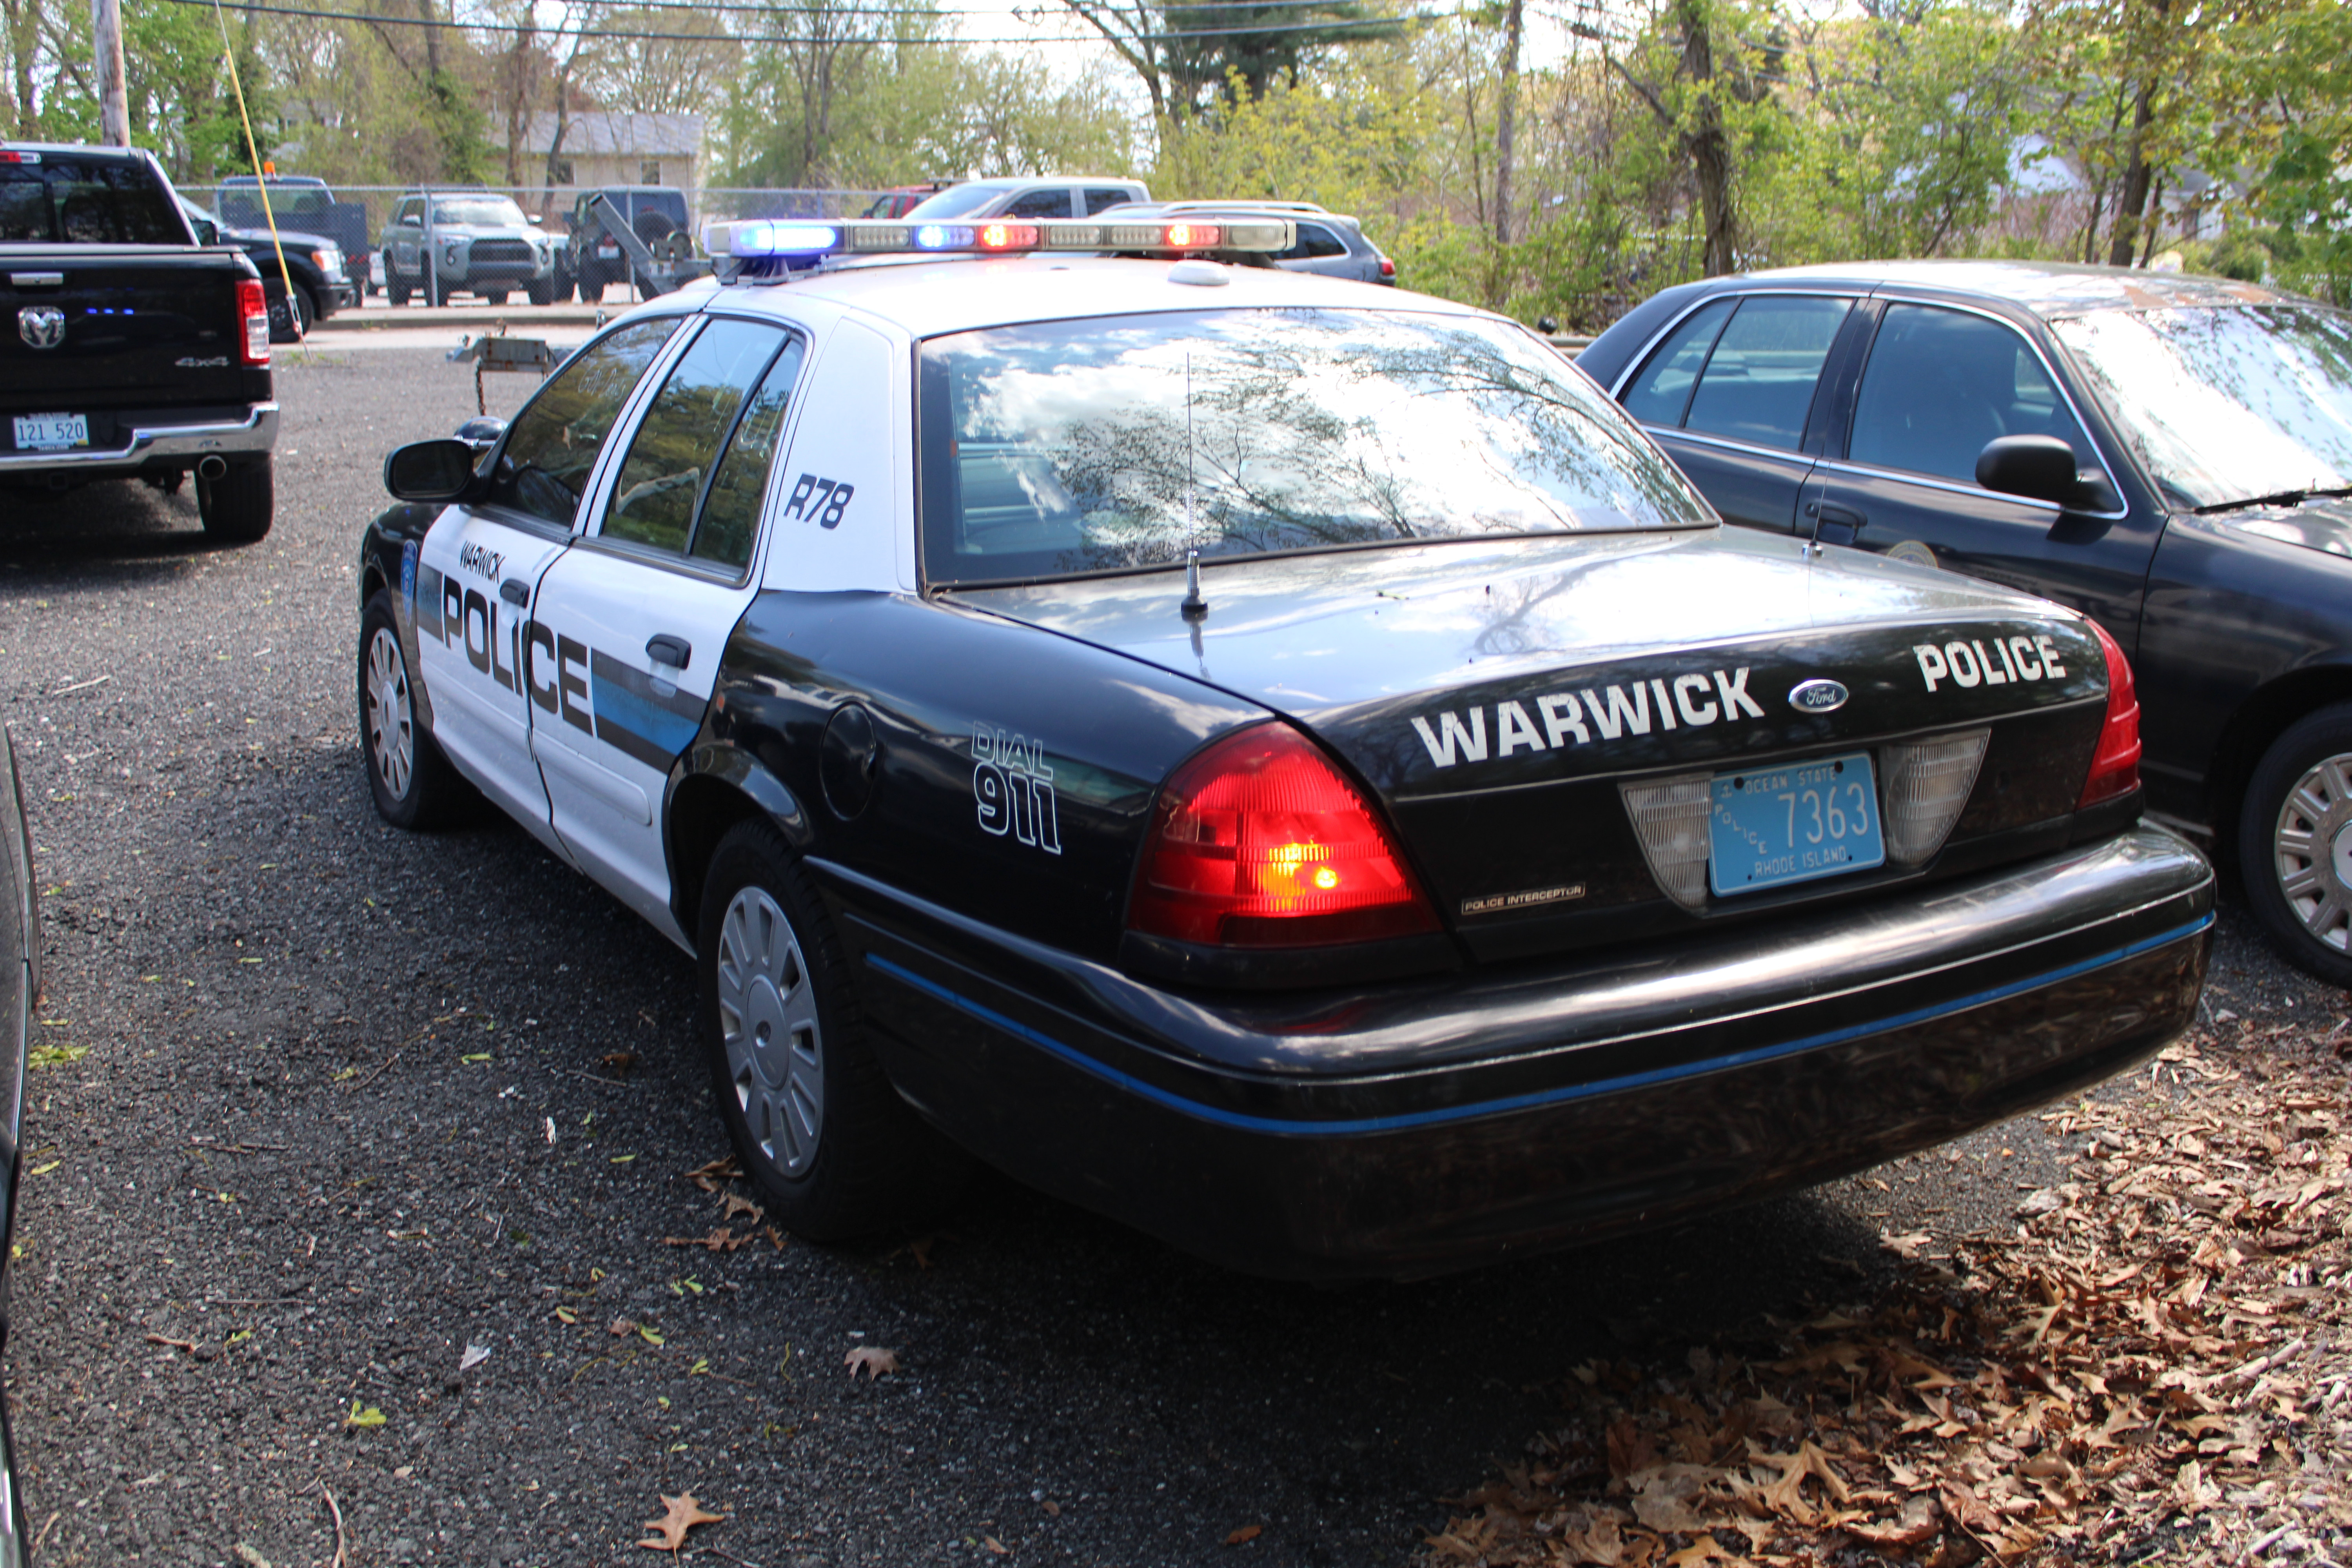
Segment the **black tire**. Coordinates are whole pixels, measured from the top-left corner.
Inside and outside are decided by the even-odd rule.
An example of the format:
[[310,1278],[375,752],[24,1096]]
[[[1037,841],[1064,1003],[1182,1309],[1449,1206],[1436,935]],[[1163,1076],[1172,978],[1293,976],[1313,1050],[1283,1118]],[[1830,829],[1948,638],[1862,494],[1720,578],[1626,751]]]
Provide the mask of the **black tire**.
[[768,822],[753,819],[729,831],[713,853],[700,911],[699,969],[703,1038],[719,1110],[741,1167],[778,1220],[812,1242],[835,1242],[911,1226],[937,1208],[970,1161],[900,1100],[869,1047],[837,940],[809,878]]
[[386,821],[404,829],[424,829],[465,820],[474,814],[479,796],[448,762],[430,734],[416,721],[413,684],[387,591],[378,589],[364,607],[359,640],[358,689],[359,740],[376,809]]
[[600,271],[588,271],[581,274],[576,282],[577,298],[583,303],[601,303],[609,281]]
[[2352,988],[2352,703],[2342,703],[2312,712],[2288,728],[2268,749],[2249,781],[2239,823],[2239,868],[2247,901],[2282,957],[2333,985]]
[[315,324],[317,314],[314,301],[307,288],[298,283],[291,296],[293,310],[289,315],[287,296],[281,291],[268,300],[269,335],[271,342],[296,342],[307,338]]
[[509,290],[503,289],[482,290],[481,297],[491,306],[504,306],[509,297]]
[[386,296],[390,304],[396,307],[406,305],[410,297],[411,290],[407,283],[394,267],[390,253],[385,252],[385,263]]
[[527,298],[533,306],[547,306],[554,303],[558,296],[556,279],[551,279],[543,280],[535,279],[527,286]]
[[200,472],[195,484],[200,520],[208,537],[224,543],[238,544],[257,542],[269,533],[274,513],[274,479],[272,460],[266,456],[257,460],[231,461],[221,478],[207,480]]

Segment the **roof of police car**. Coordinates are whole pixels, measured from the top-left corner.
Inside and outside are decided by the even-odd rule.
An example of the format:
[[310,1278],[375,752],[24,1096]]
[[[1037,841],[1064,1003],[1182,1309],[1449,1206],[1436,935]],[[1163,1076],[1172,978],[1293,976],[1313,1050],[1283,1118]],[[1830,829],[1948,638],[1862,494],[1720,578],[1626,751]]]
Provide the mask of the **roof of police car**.
[[916,337],[1034,321],[1149,312],[1307,306],[1461,316],[1486,316],[1473,307],[1384,287],[1255,266],[1221,264],[1227,281],[1221,287],[1175,281],[1173,260],[1056,254],[879,261],[794,275],[788,283],[740,282],[718,286],[709,303],[757,310],[770,301],[783,310],[791,300],[815,297],[892,323]]

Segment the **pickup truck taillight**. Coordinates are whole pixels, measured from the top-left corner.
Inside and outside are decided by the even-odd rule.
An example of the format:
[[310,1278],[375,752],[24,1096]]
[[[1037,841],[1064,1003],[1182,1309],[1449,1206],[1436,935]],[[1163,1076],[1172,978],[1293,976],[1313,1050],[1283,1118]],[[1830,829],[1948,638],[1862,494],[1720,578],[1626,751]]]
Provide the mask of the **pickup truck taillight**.
[[270,361],[269,327],[268,305],[263,285],[257,279],[239,279],[237,300],[243,332],[240,349],[240,363],[250,366],[267,366]]

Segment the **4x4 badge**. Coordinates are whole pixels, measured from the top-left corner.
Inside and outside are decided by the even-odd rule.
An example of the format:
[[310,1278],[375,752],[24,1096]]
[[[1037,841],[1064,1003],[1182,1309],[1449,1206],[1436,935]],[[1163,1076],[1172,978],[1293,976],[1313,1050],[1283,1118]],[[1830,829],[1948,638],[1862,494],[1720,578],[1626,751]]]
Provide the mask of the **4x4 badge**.
[[66,318],[63,310],[53,306],[26,306],[18,311],[19,333],[24,342],[36,350],[46,350],[59,346],[65,335]]

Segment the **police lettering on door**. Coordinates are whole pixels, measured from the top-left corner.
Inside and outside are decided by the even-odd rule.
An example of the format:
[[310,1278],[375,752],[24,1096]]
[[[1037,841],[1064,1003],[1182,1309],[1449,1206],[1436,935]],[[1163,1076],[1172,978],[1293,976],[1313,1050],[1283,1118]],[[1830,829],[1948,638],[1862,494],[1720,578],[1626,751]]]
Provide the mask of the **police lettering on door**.
[[[419,563],[414,608],[418,635],[462,650],[476,673],[552,717],[655,769],[664,770],[693,742],[707,701],[530,616],[525,607],[503,602],[498,594]],[[460,564],[494,585],[503,557],[470,543],[460,552]]]

